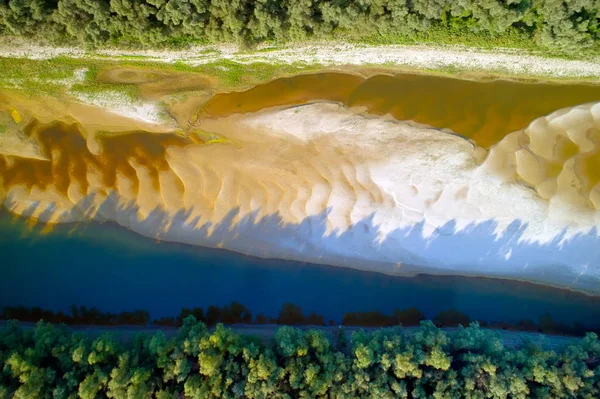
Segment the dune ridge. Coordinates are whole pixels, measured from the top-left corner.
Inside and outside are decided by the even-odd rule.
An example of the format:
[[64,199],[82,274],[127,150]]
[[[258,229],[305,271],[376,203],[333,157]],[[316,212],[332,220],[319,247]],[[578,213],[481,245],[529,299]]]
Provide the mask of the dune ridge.
[[[26,129],[29,138],[38,144],[42,160],[6,154],[0,157],[0,173],[5,207],[12,212],[49,222],[68,222],[92,219],[112,221],[146,236],[198,245],[221,247],[260,256],[270,256],[342,265],[399,274],[413,274],[421,271],[534,278],[533,270],[560,268],[560,280],[550,282],[570,287],[582,280],[600,282],[600,255],[600,245],[578,256],[563,254],[555,261],[558,246],[581,235],[591,235],[592,242],[598,243],[600,183],[597,174],[600,104],[587,104],[558,111],[506,136],[484,156],[485,150],[466,139],[445,130],[411,122],[379,117],[335,103],[321,102],[293,107],[271,109],[197,121],[196,131],[219,135],[228,139],[214,143],[200,139],[201,135],[141,132],[105,136],[84,130],[86,125],[32,121]],[[427,248],[429,242],[456,244],[457,237],[465,236],[491,220],[496,237],[515,235],[499,249],[492,244],[468,253],[444,256]],[[522,241],[535,243],[536,257],[512,249]],[[417,228],[424,244],[415,243],[411,232]],[[276,225],[261,225],[261,220],[276,221]],[[522,224],[514,235],[516,221]]]

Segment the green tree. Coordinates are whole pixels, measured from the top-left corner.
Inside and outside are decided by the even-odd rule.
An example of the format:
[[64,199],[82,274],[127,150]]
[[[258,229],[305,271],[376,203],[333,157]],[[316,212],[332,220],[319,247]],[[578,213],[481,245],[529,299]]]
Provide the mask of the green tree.
[[598,45],[600,19],[600,3],[593,0],[575,0],[571,1],[555,0],[544,0],[537,3],[538,10],[543,19],[539,33],[536,38],[539,43],[544,46],[550,48],[566,50],[571,52],[575,52],[590,48]]
[[[51,16],[55,9],[52,7],[52,3],[44,0],[10,0],[0,3],[0,26],[3,26],[9,30],[9,32],[17,36],[37,36],[37,33],[42,29],[46,31],[48,30],[46,26],[51,22]],[[56,29],[56,27],[51,28]]]
[[184,35],[197,40],[202,38],[202,31],[207,24],[209,15],[208,11],[210,2],[207,0],[169,0],[162,3],[159,10],[156,14],[157,19],[171,28],[171,31],[178,35]]
[[125,43],[131,46],[139,46],[140,44],[144,46],[161,45],[168,41],[174,33],[170,25],[161,23],[157,16],[160,14],[159,7],[165,3],[165,0],[151,0],[147,1],[131,0],[110,0],[110,13],[114,16],[109,25],[113,41],[117,41]]
[[72,37],[82,44],[92,46],[99,46],[108,41],[114,32],[115,28],[111,20],[110,7],[110,2],[107,0],[59,0],[57,9],[53,14],[53,19],[58,25],[62,26],[67,35]]

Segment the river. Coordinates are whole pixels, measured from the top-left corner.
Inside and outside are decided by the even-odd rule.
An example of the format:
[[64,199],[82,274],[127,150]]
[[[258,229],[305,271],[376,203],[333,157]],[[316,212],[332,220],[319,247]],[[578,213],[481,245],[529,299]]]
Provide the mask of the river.
[[571,322],[580,321],[591,327],[600,327],[600,298],[564,290],[500,279],[430,276],[404,278],[343,268],[280,260],[255,258],[220,249],[207,249],[173,243],[159,242],[138,235],[113,224],[88,223],[54,226],[50,232],[43,224],[31,226],[26,220],[2,213],[0,217],[0,250],[2,254],[2,277],[0,281],[0,306],[35,306],[55,310],[68,310],[71,305],[82,305],[112,312],[141,309],[148,310],[154,318],[176,315],[184,307],[206,307],[210,305],[224,305],[237,301],[247,306],[254,315],[261,313],[275,317],[283,303],[290,302],[300,305],[306,314],[314,311],[338,322],[345,312],[379,310],[388,314],[395,308],[401,309],[416,306],[431,318],[442,310],[455,309],[479,320],[515,322],[522,318],[537,321],[542,314],[550,313],[555,321]]

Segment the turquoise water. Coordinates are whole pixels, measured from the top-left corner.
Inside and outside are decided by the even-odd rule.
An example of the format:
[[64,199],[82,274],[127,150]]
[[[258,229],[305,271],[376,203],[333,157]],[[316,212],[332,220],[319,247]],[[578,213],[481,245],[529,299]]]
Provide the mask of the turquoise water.
[[206,249],[148,239],[111,224],[62,225],[44,233],[44,226],[28,227],[24,221],[0,212],[0,306],[37,306],[54,310],[68,310],[71,305],[94,306],[103,311],[118,312],[127,310],[146,309],[155,317],[177,315],[182,307],[203,307],[228,304],[235,300],[247,306],[254,315],[261,312],[274,317],[283,303],[292,302],[301,306],[305,313],[316,312],[339,322],[346,312],[378,310],[388,314],[395,308],[401,309],[416,306],[431,318],[440,311],[453,308],[469,315],[472,319],[512,322],[522,319],[538,320],[543,313],[550,313],[555,320],[566,322],[581,321],[590,327],[600,327],[600,298],[536,285],[495,279],[422,276],[411,278],[400,278],[336,267],[321,266],[297,262],[254,258],[223,250]]

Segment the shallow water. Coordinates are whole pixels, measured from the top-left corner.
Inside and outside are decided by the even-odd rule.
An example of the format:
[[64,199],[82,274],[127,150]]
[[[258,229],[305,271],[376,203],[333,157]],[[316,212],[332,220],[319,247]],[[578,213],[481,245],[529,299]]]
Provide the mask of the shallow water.
[[389,114],[398,120],[410,120],[440,128],[450,129],[454,132],[474,140],[477,145],[487,148],[501,140],[506,134],[526,127],[531,121],[561,108],[600,101],[600,86],[586,84],[536,83],[507,80],[479,81],[428,75],[400,74],[390,75],[377,75],[365,79],[354,75],[339,73],[301,75],[280,79],[240,92],[218,94],[201,109],[201,115],[220,116],[241,112],[251,112],[272,106],[300,104],[316,100],[341,102],[349,106],[365,107],[371,113],[379,115]]

